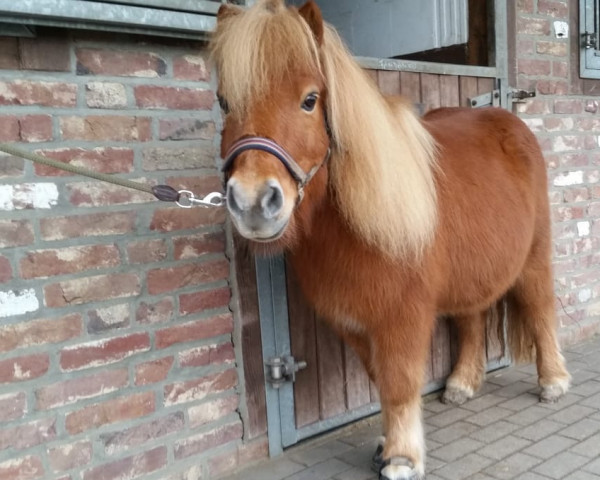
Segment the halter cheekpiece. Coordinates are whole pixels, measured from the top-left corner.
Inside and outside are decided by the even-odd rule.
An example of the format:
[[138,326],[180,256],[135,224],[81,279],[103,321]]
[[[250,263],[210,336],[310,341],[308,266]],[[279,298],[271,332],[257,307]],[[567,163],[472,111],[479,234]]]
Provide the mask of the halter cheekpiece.
[[257,150],[266,152],[272,155],[280,161],[286,168],[292,177],[297,182],[298,194],[297,204],[302,200],[304,193],[304,188],[313,177],[320,167],[328,161],[332,150],[329,146],[324,159],[320,164],[316,165],[307,173],[300,166],[286,150],[277,143],[269,138],[258,136],[245,136],[238,140],[230,147],[225,156],[222,170],[225,174],[225,182],[236,158],[242,153],[249,150]]

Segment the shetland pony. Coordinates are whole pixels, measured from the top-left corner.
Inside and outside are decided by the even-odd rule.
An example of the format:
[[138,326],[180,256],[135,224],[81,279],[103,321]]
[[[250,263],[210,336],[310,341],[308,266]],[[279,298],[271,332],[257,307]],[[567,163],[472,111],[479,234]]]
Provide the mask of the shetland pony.
[[508,329],[513,358],[526,361],[536,358],[542,402],[554,402],[568,390],[569,377],[557,344],[551,264],[550,222],[544,161],[534,136],[520,120],[503,109],[437,109],[419,119],[408,104],[399,98],[384,98],[353,59],[332,27],[324,23],[318,7],[311,0],[299,9],[286,7],[282,0],[260,0],[249,10],[222,5],[211,47],[218,74],[220,100],[226,115],[221,144],[227,188],[227,205],[234,227],[262,253],[286,251],[304,292],[314,307],[359,355],[380,392],[385,437],[373,460],[380,465],[380,478],[389,480],[418,478],[424,475],[425,450],[420,397],[426,360],[437,314],[452,315],[457,325],[460,353],[442,399],[458,405],[473,396],[483,381],[484,370],[485,311],[505,294],[511,307]]

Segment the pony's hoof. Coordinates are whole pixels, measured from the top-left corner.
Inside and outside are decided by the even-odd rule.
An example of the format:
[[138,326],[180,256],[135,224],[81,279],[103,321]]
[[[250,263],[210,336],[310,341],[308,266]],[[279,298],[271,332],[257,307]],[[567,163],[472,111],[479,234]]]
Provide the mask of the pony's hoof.
[[545,386],[541,387],[540,400],[541,403],[546,403],[550,404],[558,402],[559,399],[565,395],[568,389],[568,385],[566,385],[559,383]]
[[473,396],[472,392],[467,391],[463,389],[455,387],[449,387],[447,386],[441,398],[442,403],[457,406],[459,406],[463,404]]
[[393,457],[384,461],[383,461],[381,469],[379,473],[379,480],[419,480],[423,478],[416,470],[413,463],[407,457]]
[[383,452],[385,440],[384,436],[378,438],[378,445],[372,457],[371,462],[371,468],[375,473],[379,473],[381,471],[384,460],[383,459]]

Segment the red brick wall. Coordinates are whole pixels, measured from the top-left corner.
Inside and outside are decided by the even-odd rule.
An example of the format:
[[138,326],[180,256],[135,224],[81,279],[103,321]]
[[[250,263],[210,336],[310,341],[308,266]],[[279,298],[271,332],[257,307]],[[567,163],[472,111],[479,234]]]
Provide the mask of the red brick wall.
[[[266,452],[264,441],[242,446],[243,427],[238,409],[240,382],[233,319],[229,309],[230,291],[223,209],[180,209],[156,201],[148,195],[38,166],[0,155],[0,478],[111,480],[119,478],[167,478],[171,480],[208,478]],[[0,38],[0,139],[60,160],[151,184],[164,183],[203,194],[220,188],[217,160],[219,110],[214,101],[214,79],[206,64],[204,44],[85,32],[71,33],[40,29],[38,39]]]
[[[600,148],[599,144],[600,124],[599,98],[590,93],[595,89],[600,94],[600,81],[589,82],[579,79],[578,36],[578,2],[563,0],[517,0],[516,5],[516,51],[515,60],[518,87],[537,91],[537,97],[517,105],[517,112],[537,136],[544,152],[549,172],[550,197],[554,227],[554,239],[556,308],[559,316],[562,343],[573,343],[600,331]],[[570,38],[558,38],[555,33],[555,21],[565,22],[570,25]]]

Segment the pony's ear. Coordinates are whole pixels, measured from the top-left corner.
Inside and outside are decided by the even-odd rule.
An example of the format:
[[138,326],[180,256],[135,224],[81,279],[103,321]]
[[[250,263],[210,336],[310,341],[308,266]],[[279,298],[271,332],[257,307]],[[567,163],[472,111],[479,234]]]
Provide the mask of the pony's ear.
[[223,20],[230,17],[235,16],[243,12],[243,9],[237,6],[228,4],[222,4],[219,8],[217,15],[217,20]]
[[319,8],[313,0],[308,0],[303,6],[298,9],[299,13],[304,19],[312,30],[315,38],[320,46],[323,40],[324,28],[322,14]]

